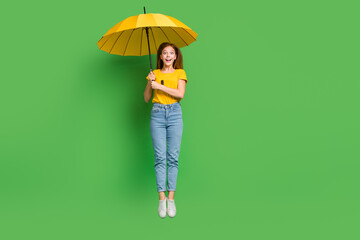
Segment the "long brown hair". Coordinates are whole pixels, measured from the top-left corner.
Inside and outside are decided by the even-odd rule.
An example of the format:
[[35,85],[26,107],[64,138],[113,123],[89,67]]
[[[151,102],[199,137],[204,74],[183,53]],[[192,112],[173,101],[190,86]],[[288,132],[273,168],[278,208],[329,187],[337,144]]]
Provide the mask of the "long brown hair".
[[163,67],[163,62],[160,57],[162,52],[165,47],[170,46],[175,50],[176,58],[173,63],[173,68],[176,69],[183,69],[183,59],[182,54],[180,50],[176,45],[169,42],[163,42],[159,47],[157,53],[157,69],[162,69]]

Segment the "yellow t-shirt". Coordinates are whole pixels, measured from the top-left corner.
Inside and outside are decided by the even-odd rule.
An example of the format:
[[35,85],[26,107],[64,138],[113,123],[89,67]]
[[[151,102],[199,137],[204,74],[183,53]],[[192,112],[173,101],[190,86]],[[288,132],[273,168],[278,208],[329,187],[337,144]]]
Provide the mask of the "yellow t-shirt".
[[[155,81],[161,84],[161,79],[162,81],[163,79],[164,83],[163,85],[170,88],[177,89],[178,87],[178,83],[179,79],[183,79],[187,82],[187,78],[184,69],[177,69],[172,73],[163,73],[158,69],[153,70],[153,71],[155,75]],[[154,89],[154,96],[152,102],[152,103],[156,102],[162,104],[170,104],[181,101],[181,99],[180,98],[176,98],[158,89]],[[148,76],[146,79],[149,80]]]

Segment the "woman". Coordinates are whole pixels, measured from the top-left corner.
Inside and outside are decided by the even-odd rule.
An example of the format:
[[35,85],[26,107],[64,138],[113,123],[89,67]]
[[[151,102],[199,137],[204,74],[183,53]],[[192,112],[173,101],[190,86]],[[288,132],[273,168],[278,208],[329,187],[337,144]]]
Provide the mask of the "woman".
[[[144,100],[148,103],[152,97],[154,88],[154,97],[152,101],[153,105],[151,113],[150,128],[155,159],[155,168],[157,188],[159,195],[159,206],[158,211],[161,218],[165,217],[166,213],[171,217],[176,216],[176,210],[174,198],[174,194],[176,189],[176,185],[178,169],[178,159],[180,151],[181,140],[183,128],[182,112],[180,102],[185,93],[185,86],[187,82],[186,74],[183,68],[183,63],[182,54],[179,48],[175,45],[168,42],[164,42],[159,46],[157,54],[157,68],[146,77],[148,81],[144,94]],[[167,185],[168,197],[165,196],[166,186],[166,160],[167,162]],[[166,209],[166,201],[168,205]]]

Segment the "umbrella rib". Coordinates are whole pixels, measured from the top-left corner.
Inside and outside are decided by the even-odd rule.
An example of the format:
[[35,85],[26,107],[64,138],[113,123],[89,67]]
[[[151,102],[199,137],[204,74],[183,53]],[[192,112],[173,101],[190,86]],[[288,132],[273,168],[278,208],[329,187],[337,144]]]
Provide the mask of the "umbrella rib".
[[183,42],[187,45],[185,46],[189,46],[184,40],[183,38],[182,40],[182,37],[171,27],[170,26],[171,30],[173,30],[181,39],[182,41],[183,39]]
[[141,34],[140,47],[140,51],[139,56],[141,56],[142,40],[143,36],[143,30],[145,29],[141,28],[142,29]]
[[182,27],[183,30],[195,40],[196,40],[190,33],[183,28]]
[[[108,37],[100,48],[101,49],[106,43],[110,37]],[[102,38],[103,38],[103,37],[102,36]],[[100,40],[101,42],[101,39]]]
[[165,33],[161,27],[159,27],[161,31],[162,31],[164,35],[168,40],[169,43],[170,41],[168,37]]
[[[171,27],[170,28],[175,32],[176,32],[176,33],[184,42],[186,45],[186,46],[190,46],[184,41],[184,39],[182,39],[182,37],[180,37],[180,35]],[[183,28],[180,28],[183,30],[193,38],[194,38],[195,41],[195,38],[187,31]]]
[[[155,47],[156,51],[157,49],[157,47],[154,35],[151,27],[150,29],[151,31],[153,36]],[[150,56],[150,53],[149,54]]]
[[116,43],[121,35],[122,35],[124,31],[123,32],[122,31],[120,35],[119,33],[119,35],[112,47],[110,51],[109,52],[110,55],[113,48],[116,44]]
[[186,41],[184,41],[184,39],[171,27],[170,27],[182,40],[188,47],[188,43],[187,45]]
[[124,50],[123,56],[124,55],[125,56],[126,49],[127,47],[133,32],[134,32],[135,29],[133,29],[131,33],[129,39],[128,37],[128,41]]

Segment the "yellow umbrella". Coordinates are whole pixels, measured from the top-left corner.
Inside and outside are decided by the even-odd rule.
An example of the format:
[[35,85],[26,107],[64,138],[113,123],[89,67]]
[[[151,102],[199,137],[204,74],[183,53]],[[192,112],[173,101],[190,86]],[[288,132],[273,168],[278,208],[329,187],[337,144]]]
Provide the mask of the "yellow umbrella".
[[150,67],[152,72],[151,53],[156,53],[160,44],[164,42],[170,42],[178,46],[179,48],[187,46],[196,40],[197,34],[187,26],[175,18],[161,14],[156,14],[148,13],[147,15],[144,6],[144,14],[129,17],[118,23],[110,29],[107,32],[97,43],[100,49],[112,54],[127,56],[138,56],[149,55],[150,61]]

